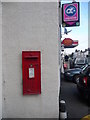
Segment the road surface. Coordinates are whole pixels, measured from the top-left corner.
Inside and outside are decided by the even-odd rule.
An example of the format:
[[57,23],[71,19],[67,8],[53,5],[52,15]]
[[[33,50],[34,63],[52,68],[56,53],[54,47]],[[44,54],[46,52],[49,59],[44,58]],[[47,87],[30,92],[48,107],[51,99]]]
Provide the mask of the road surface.
[[66,104],[66,108],[68,113],[68,118],[81,118],[86,115],[90,113],[90,107],[88,105],[86,100],[81,97],[77,90],[77,87],[75,83],[69,82],[66,81],[62,79],[61,84],[61,99],[65,100]]

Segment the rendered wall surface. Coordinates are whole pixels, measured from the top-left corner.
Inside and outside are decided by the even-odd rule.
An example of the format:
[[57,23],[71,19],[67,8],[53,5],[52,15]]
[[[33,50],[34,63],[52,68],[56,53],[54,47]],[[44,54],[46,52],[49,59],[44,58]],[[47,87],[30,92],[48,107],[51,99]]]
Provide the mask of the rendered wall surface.
[[0,120],[2,117],[2,5],[0,1]]
[[[2,3],[2,41],[3,39],[2,46],[2,58],[3,62],[2,66],[3,76],[3,95],[2,93],[3,99],[3,118],[58,118],[59,112],[58,92],[59,88],[58,87],[59,83],[58,66],[59,61],[58,58],[58,3],[52,2],[46,2],[48,3],[42,2],[37,3],[39,2],[33,3],[35,2],[27,3],[11,3],[5,2],[7,3]],[[41,95],[29,95],[23,96],[22,91],[22,50],[33,50],[31,51],[37,50],[41,51]]]

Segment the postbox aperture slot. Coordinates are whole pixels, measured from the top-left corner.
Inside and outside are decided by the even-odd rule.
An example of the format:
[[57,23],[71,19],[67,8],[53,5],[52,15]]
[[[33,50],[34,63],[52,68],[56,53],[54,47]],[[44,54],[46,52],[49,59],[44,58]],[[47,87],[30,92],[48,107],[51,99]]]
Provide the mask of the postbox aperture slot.
[[25,56],[24,59],[38,59],[38,56]]

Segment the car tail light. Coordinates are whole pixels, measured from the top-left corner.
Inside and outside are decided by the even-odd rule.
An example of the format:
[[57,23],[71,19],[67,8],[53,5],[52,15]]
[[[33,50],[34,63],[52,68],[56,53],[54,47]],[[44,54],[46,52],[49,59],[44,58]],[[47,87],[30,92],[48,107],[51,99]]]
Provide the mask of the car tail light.
[[87,77],[84,77],[83,80],[84,83],[87,87]]

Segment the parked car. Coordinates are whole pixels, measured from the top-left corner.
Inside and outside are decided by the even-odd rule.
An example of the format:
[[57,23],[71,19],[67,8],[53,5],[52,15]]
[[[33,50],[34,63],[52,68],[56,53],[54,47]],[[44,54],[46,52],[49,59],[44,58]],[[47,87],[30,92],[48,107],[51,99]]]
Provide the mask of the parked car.
[[88,66],[88,64],[85,65],[80,68],[75,68],[66,70],[64,74],[64,79],[70,81],[77,83],[77,81],[81,73],[82,72],[86,70]]
[[88,59],[85,57],[79,57],[81,58],[76,58],[74,61],[74,68],[79,68],[87,64],[88,64]]
[[79,78],[77,82],[77,86],[78,90],[81,94],[82,95],[86,98],[87,98],[90,104],[90,66],[88,66],[86,70],[83,72],[82,73]]

